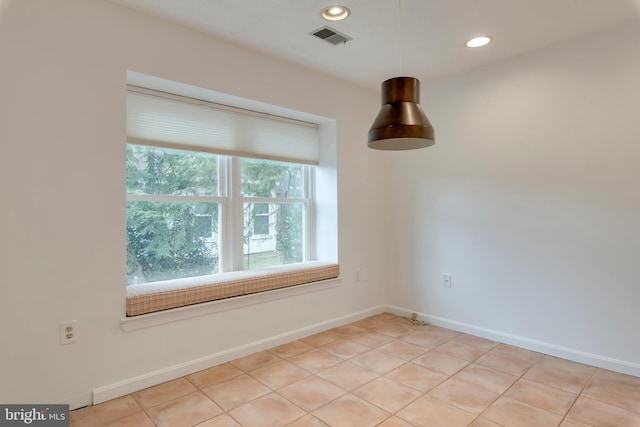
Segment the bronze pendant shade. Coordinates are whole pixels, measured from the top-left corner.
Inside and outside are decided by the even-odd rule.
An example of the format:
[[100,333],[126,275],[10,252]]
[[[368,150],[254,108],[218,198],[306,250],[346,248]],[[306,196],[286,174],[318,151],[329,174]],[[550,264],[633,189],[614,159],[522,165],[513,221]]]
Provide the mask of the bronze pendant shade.
[[418,79],[410,77],[398,77],[384,81],[381,86],[382,92],[382,107],[368,133],[368,146],[373,149],[388,150],[407,150],[428,147],[435,144],[434,130],[421,107],[419,103],[420,93],[420,84]]

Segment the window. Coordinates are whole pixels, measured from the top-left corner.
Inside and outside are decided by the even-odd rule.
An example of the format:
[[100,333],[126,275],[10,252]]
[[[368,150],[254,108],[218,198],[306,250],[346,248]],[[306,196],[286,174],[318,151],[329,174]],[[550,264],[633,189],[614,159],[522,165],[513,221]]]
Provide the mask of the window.
[[218,196],[218,156],[209,154],[134,145],[127,145],[127,285],[211,274],[219,272],[220,206],[224,199]]
[[261,115],[255,117],[245,111],[238,112],[200,101],[131,87],[127,95],[128,133],[127,157],[127,285],[203,276],[227,272],[290,264],[314,259],[313,236],[314,157],[317,153],[317,126]]
[[[267,104],[134,72],[127,70],[127,260],[126,317],[121,324],[126,331],[235,307],[312,292],[339,285],[337,225],[336,123],[333,119]],[[247,299],[231,297],[260,293]]]
[[[129,144],[127,148],[127,285],[214,274],[223,271],[258,268],[304,261],[309,259],[306,238],[310,225],[308,221],[309,215],[312,166],[285,162],[224,156],[180,150]],[[232,183],[236,168],[241,178],[237,189]],[[242,212],[241,218],[226,218],[229,212]]]
[[309,197],[306,183],[312,181],[308,175],[310,167],[305,165],[253,159],[239,159],[241,174],[241,199],[244,215],[244,269],[251,269],[274,265],[305,261],[305,247],[304,240]]

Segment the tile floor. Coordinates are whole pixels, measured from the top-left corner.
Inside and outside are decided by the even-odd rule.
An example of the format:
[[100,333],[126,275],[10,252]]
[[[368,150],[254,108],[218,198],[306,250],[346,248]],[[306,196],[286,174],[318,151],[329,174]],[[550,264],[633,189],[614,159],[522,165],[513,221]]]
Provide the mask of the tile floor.
[[395,315],[385,313],[264,351],[98,405],[71,412],[71,427],[136,426],[262,427],[271,426],[308,427],[320,426],[443,427],[471,426],[476,427],[553,427],[640,427],[640,378],[620,374],[556,358],[430,325],[418,325]]

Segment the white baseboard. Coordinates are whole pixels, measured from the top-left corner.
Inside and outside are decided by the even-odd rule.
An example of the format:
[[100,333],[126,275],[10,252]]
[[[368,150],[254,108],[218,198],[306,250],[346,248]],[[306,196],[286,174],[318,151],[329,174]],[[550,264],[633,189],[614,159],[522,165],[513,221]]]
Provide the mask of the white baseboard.
[[[506,333],[448,319],[426,314],[417,313],[419,318],[434,325],[503,343],[523,348],[545,354],[617,372],[640,377],[640,364],[619,360],[604,356],[585,352]],[[398,307],[386,305],[385,311],[401,316],[410,317],[413,311]]]
[[[81,408],[92,404],[92,392],[88,391],[80,395],[72,396],[74,397],[69,397],[58,403],[64,404],[69,404],[70,410]],[[57,403],[59,402],[52,402]]]
[[[414,311],[394,306],[382,305],[301,328],[186,362],[98,388],[93,390],[93,404],[97,404],[187,375],[242,357],[314,334],[363,319],[386,311],[404,317],[410,317]],[[435,325],[480,337],[581,363],[635,376],[640,377],[640,364],[614,359],[596,354],[592,354],[494,330],[426,314],[417,313],[419,318]],[[71,409],[89,404],[84,397],[77,399],[77,406],[73,405]]]
[[93,404],[98,404],[119,397],[193,373],[270,348],[353,322],[384,312],[387,306],[379,306],[305,327],[282,334],[270,337],[217,353],[135,377],[112,384],[97,388],[93,390]]

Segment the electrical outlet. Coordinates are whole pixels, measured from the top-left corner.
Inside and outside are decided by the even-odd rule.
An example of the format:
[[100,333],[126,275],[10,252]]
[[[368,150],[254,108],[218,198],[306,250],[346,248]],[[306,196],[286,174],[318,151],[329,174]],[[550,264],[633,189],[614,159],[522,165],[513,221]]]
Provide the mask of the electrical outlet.
[[358,269],[360,270],[355,270],[354,275],[354,282],[363,282],[367,280],[366,274],[366,270],[362,269]]
[[444,274],[442,280],[442,286],[444,287],[451,288],[451,274]]
[[78,333],[77,326],[77,322],[74,320],[70,321],[66,321],[60,322],[60,343],[63,345],[77,342]]

